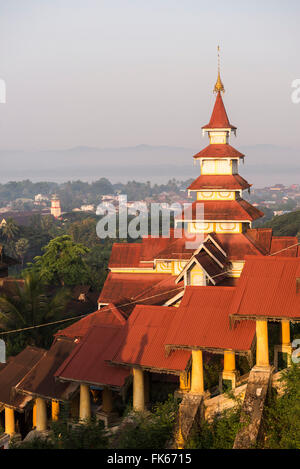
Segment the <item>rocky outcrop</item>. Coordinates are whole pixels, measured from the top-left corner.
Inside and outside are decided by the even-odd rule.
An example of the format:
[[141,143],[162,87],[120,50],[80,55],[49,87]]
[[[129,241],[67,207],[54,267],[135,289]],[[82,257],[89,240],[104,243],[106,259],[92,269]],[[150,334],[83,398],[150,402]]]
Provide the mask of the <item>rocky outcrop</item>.
[[273,370],[271,367],[266,368],[254,367],[250,373],[240,419],[241,427],[236,436],[233,449],[249,449],[255,444],[259,435],[263,415],[263,411],[271,381]]

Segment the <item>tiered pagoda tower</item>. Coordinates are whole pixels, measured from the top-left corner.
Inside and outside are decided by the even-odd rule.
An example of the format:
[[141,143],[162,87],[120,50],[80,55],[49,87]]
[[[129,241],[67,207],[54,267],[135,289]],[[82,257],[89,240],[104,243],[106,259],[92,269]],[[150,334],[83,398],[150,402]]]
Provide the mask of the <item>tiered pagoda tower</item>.
[[[233,234],[246,232],[251,226],[253,221],[264,215],[241,197],[244,190],[250,190],[251,185],[239,175],[238,170],[240,162],[245,156],[229,144],[229,139],[232,133],[236,134],[237,128],[230,123],[223,101],[222,95],[225,91],[220,75],[220,69],[214,91],[216,95],[216,100],[209,124],[202,127],[203,134],[208,134],[210,144],[193,157],[200,163],[201,175],[188,188],[189,192],[196,192],[197,198],[192,207],[192,220],[185,220],[188,224],[189,233],[229,233]],[[202,212],[197,210],[200,203],[204,206],[204,213],[199,220],[197,214]]]

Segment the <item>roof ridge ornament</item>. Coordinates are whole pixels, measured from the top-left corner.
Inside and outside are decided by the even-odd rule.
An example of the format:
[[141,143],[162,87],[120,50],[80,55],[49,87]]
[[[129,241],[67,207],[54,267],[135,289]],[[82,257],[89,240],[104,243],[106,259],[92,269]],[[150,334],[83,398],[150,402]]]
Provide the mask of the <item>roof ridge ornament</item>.
[[221,79],[220,68],[220,47],[219,44],[217,48],[218,54],[217,53],[218,59],[218,74],[217,81],[214,88],[214,93],[221,93],[221,92],[225,93],[225,89],[223,83]]

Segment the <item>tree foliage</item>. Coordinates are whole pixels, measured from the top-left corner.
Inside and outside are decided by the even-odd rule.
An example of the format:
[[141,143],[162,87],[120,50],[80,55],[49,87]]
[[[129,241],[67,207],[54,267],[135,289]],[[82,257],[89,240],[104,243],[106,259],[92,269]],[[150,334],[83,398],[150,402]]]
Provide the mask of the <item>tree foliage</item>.
[[111,442],[112,447],[118,449],[161,449],[165,448],[167,443],[173,439],[177,412],[178,410],[178,404],[171,395],[165,403],[158,403],[154,405],[151,412],[132,412],[128,415],[126,424],[121,426],[119,431],[116,435],[115,439]]
[[44,254],[35,258],[31,269],[38,272],[41,278],[46,284],[59,285],[65,285],[69,286],[88,283],[90,282],[90,273],[83,257],[91,250],[82,244],[73,242],[70,236],[64,235],[53,239],[43,248]]
[[[0,327],[2,331],[7,331],[25,328],[42,324],[59,319],[69,299],[69,294],[67,290],[61,289],[53,296],[49,298],[46,293],[45,287],[42,282],[40,275],[36,272],[27,272],[24,279],[24,286],[17,283],[14,284],[12,293],[8,294],[2,294],[0,297]],[[49,336],[51,339],[51,331],[48,327],[33,329],[15,334],[4,335],[6,342],[8,355],[14,355],[18,353],[29,344],[41,347],[49,346]]]
[[300,449],[300,364],[293,364],[293,366],[283,372],[282,380],[283,388],[283,394],[281,397],[273,396],[266,409],[265,414],[265,420],[264,424],[265,438],[263,444],[263,448],[282,449]]

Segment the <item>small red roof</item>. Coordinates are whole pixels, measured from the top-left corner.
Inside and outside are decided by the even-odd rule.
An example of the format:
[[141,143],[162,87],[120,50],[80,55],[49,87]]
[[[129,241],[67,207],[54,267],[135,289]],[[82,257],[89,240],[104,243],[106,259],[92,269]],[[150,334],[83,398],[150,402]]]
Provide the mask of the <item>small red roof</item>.
[[173,230],[170,230],[170,238],[165,238],[161,237],[157,238],[144,236],[142,240],[140,259],[141,262],[151,261],[156,258],[156,254],[167,247],[170,242],[173,238]]
[[145,305],[163,305],[169,300],[177,295],[184,290],[184,284],[175,284],[176,277],[170,275],[160,282],[151,287],[144,290],[133,299],[137,304],[141,303]]
[[265,251],[257,244],[243,233],[238,234],[214,234],[215,238],[222,248],[227,254],[229,260],[244,260],[245,256],[250,255],[258,255],[260,256],[265,254]]
[[300,292],[297,293],[296,283],[296,279],[300,277],[300,258],[287,258],[274,256],[262,257],[257,257],[247,256],[245,265],[236,288],[236,292],[230,307],[230,312],[233,317],[238,318],[252,318],[261,317],[279,319],[281,318],[300,319]]
[[[165,248],[165,249],[160,252],[156,254],[156,259],[161,260],[172,260],[170,259],[179,260],[189,260],[195,250],[195,247],[188,247],[188,243],[193,243],[197,241],[197,236],[190,234],[187,236],[183,229],[183,236],[179,238],[175,238],[174,240],[170,240],[169,244]],[[200,245],[200,240],[199,243]]]
[[122,368],[111,367],[107,362],[115,353],[119,344],[116,340],[118,333],[123,326],[119,325],[103,326],[97,325],[89,330],[83,341],[79,343],[73,351],[56,372],[55,376],[68,381],[75,381],[93,385],[108,386],[120,388],[124,385],[126,379],[129,375],[129,370]]
[[116,306],[112,304],[107,305],[109,306],[105,306],[99,310],[86,316],[63,330],[60,330],[54,335],[58,337],[60,336],[72,338],[83,338],[91,328],[100,325],[104,327],[113,325],[114,326],[123,325],[126,321]]
[[216,159],[221,158],[242,158],[245,156],[230,145],[228,144],[210,144],[205,148],[195,155],[194,156],[195,159],[206,158],[212,158]]
[[230,329],[229,312],[231,303],[235,293],[235,287],[226,287],[214,286],[210,287],[194,286],[189,286],[186,290],[180,305],[177,310],[171,323],[165,341],[165,345],[169,348],[183,347],[191,349],[196,348],[210,350],[223,350],[246,351],[250,350],[252,345],[255,334],[255,324],[251,321],[243,321],[234,327]]
[[[201,201],[197,201],[193,202],[192,207],[192,220],[197,220],[197,208],[204,206],[203,220],[204,222],[209,221],[253,221],[264,216],[262,212],[243,199],[236,199],[238,200],[224,201],[217,201],[213,200]],[[180,214],[177,219],[180,220],[182,219],[182,215]],[[201,213],[201,210],[198,211]]]
[[146,273],[147,274],[137,273],[120,273],[110,272],[107,277],[98,300],[99,303],[111,303],[118,304],[120,299],[126,299],[131,300],[135,297],[142,291],[153,286],[161,281],[166,279],[170,274]]
[[225,191],[238,190],[243,190],[248,189],[252,186],[248,182],[239,175],[234,175],[200,175],[187,189],[192,191],[207,190],[216,190],[216,189]]
[[186,351],[176,351],[167,356],[165,351],[164,344],[167,333],[171,323],[176,313],[177,308],[162,306],[153,306],[137,305],[124,328],[119,333],[117,339],[120,345],[119,349],[112,359],[112,362],[118,364],[136,365],[161,371],[170,371],[177,372],[184,371],[187,367],[190,357],[190,353]]
[[272,228],[259,228],[257,229],[248,229],[245,234],[245,236],[252,240],[254,244],[258,246],[268,254],[270,253],[272,237],[272,232],[273,232]]
[[299,257],[300,255],[300,250],[299,245],[298,247],[299,242],[297,237],[274,236],[273,236],[271,245],[271,249],[270,253],[273,254],[277,253],[276,254],[277,258],[278,256],[287,257]]
[[15,387],[15,390],[23,394],[27,394],[33,396],[40,396],[47,399],[67,400],[73,393],[77,389],[67,383],[61,383],[54,379],[54,374],[74,349],[76,345],[75,341],[65,338],[58,338],[53,343],[48,351],[46,351],[37,364],[31,368],[29,372],[25,376]]
[[0,370],[0,403],[16,409],[22,412],[26,405],[31,399],[31,397],[25,397],[19,394],[12,392],[14,386],[16,386],[39,361],[47,351],[47,350],[31,346],[28,346],[14,357],[10,357],[5,367]]
[[218,91],[214,107],[209,124],[201,128],[206,129],[216,129],[220,128],[225,129],[231,129],[235,130],[237,128],[236,127],[230,124],[225,107],[223,101],[221,94],[222,93]]
[[141,248],[142,247],[141,243],[114,243],[112,247],[112,251],[110,257],[108,267],[111,268],[139,267],[140,256]]

